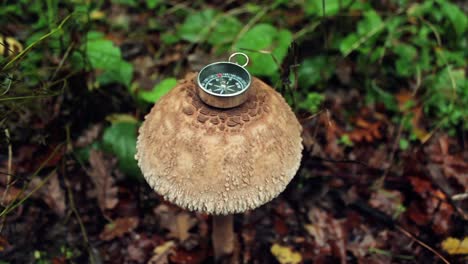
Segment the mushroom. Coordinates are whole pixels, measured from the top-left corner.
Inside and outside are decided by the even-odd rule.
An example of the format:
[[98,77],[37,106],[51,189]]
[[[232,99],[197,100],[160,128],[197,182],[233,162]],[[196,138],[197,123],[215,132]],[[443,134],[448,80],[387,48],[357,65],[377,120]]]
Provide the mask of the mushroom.
[[196,76],[192,75],[187,77],[155,104],[139,130],[136,159],[146,180],[153,189],[167,200],[183,208],[213,215],[213,244],[216,259],[232,253],[234,237],[233,230],[233,214],[256,208],[270,201],[281,193],[294,176],[300,165],[302,148],[301,127],[294,114],[280,94],[259,79],[253,78],[245,102],[236,107],[225,109],[213,107],[204,103],[197,94]]

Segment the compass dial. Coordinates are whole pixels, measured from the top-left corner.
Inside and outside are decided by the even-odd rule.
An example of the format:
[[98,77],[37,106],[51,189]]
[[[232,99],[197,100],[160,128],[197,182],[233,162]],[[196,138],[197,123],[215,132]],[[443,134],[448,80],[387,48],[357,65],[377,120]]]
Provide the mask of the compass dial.
[[239,93],[247,87],[248,83],[241,77],[231,73],[217,73],[208,76],[202,80],[201,84],[206,90],[211,92],[215,94],[223,95],[227,95]]

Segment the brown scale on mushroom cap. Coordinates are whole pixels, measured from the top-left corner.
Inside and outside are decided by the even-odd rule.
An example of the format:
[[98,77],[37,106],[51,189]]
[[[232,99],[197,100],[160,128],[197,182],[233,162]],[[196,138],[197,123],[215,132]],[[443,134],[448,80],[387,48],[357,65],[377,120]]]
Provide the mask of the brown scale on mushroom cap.
[[189,210],[215,214],[227,214],[238,213],[255,208],[273,199],[283,191],[295,174],[300,164],[302,148],[301,127],[292,111],[280,94],[275,91],[257,78],[253,78],[247,101],[240,106],[230,109],[220,109],[211,107],[203,103],[196,94],[196,87],[193,81],[183,81],[155,104],[139,131],[136,158],[146,180],[154,190],[171,202]]

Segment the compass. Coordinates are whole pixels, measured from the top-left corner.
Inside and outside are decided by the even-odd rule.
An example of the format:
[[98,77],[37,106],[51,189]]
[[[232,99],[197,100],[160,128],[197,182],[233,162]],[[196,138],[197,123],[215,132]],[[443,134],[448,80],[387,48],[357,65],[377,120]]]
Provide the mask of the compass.
[[[202,101],[212,106],[220,108],[231,108],[242,104],[247,98],[247,92],[251,83],[251,75],[245,68],[249,61],[248,55],[238,52],[232,54],[226,62],[216,62],[205,66],[199,73],[197,78],[198,88],[199,86],[198,93]],[[242,56],[246,59],[243,65],[230,61],[236,56]]]

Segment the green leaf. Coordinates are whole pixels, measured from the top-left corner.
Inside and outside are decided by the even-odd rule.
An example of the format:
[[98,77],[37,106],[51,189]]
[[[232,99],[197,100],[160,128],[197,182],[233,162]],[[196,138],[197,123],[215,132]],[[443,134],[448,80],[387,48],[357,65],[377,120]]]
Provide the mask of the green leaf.
[[130,86],[133,75],[133,66],[132,64],[122,60],[122,61],[118,62],[114,67],[107,68],[103,73],[97,76],[97,80],[100,84],[104,85],[116,82],[126,85],[128,87]]
[[102,34],[91,32],[88,36],[86,46],[86,55],[93,69],[98,69],[103,71],[97,78],[98,82],[102,84],[108,84],[113,82],[117,82],[129,86],[133,75],[133,65],[123,60],[120,49],[111,41],[102,38]]
[[273,55],[275,56],[279,63],[281,63],[286,56],[288,52],[288,49],[290,45],[293,40],[293,36],[291,32],[289,30],[281,29],[283,30],[279,30],[278,34],[275,38],[275,48],[273,51]]
[[358,30],[357,31],[359,35],[365,35],[370,33],[368,32],[373,32],[377,30],[382,26],[383,22],[381,18],[375,10],[369,10],[371,11],[366,11],[364,14],[364,18],[360,21],[359,21],[357,26]]
[[164,44],[171,45],[177,43],[179,41],[179,37],[174,33],[172,32],[163,32],[165,33],[161,34],[161,39]]
[[434,3],[435,2],[431,0],[427,0],[422,3],[412,3],[408,9],[407,10],[407,15],[410,16],[423,16],[429,13],[437,12],[437,10],[433,7]]
[[360,52],[364,54],[367,54],[372,51],[376,39],[379,33],[385,28],[382,20],[375,10],[370,10],[365,12],[364,11],[363,19],[358,22],[357,27],[357,33],[352,33],[345,37],[340,44],[339,48],[343,55],[346,56],[353,51],[359,48]]
[[352,147],[354,144],[352,140],[350,138],[348,134],[343,134],[340,138],[338,142],[338,143],[348,147]]
[[399,146],[402,151],[403,149],[403,151],[408,149],[409,147],[409,141],[407,139],[403,138],[402,137],[399,141]]
[[[272,57],[272,55],[276,58],[277,62],[281,63],[287,53],[288,47],[292,40],[292,33],[286,30],[278,30],[270,24],[258,24],[251,29],[239,39],[235,46],[236,49],[245,52],[250,58],[250,62],[248,68],[252,75],[271,76],[277,74],[278,66]],[[245,49],[259,51],[271,51],[271,54],[242,50]]]
[[217,12],[213,9],[206,9],[200,12],[194,12],[189,15],[185,20],[183,24],[179,27],[178,32],[179,37],[190,42],[194,42],[194,43],[202,41],[206,38],[209,31],[209,25],[214,18]]
[[322,94],[314,92],[309,92],[305,101],[299,102],[299,107],[305,110],[307,110],[311,112],[311,113],[315,113],[318,112],[320,106],[325,99],[325,96]]
[[135,159],[136,149],[136,143],[137,131],[139,124],[135,122],[119,122],[111,125],[110,127],[106,128],[103,134],[102,143],[103,149],[107,152],[111,152],[118,158],[119,162],[119,167],[121,171],[131,176],[136,177],[140,177],[141,173],[139,168]]
[[158,5],[159,3],[160,5],[161,0],[146,0],[146,4],[148,8],[153,9],[157,7]]
[[443,66],[447,64],[452,64],[459,67],[464,67],[465,63],[466,63],[466,59],[464,56],[464,52],[460,50],[461,51],[452,51],[445,49],[441,48],[437,48],[436,51],[436,60],[437,66]]
[[342,54],[345,55],[349,53],[353,48],[353,45],[358,42],[359,39],[357,34],[353,33],[351,33],[343,39],[341,41],[339,45],[339,49]]
[[156,102],[164,95],[177,85],[177,80],[174,78],[168,78],[163,80],[158,84],[154,87],[152,91],[143,91],[139,93],[138,92],[138,97],[145,101],[150,103],[154,103]]
[[403,43],[401,43],[393,47],[393,51],[397,54],[398,58],[395,63],[395,65],[398,75],[401,76],[405,77],[412,76],[416,71],[418,65],[416,63],[415,65],[415,60],[418,54],[417,55],[417,50],[414,46]]
[[458,36],[462,36],[462,35],[465,31],[468,25],[468,18],[466,14],[456,5],[451,3],[448,1],[438,1],[441,6],[441,9],[445,16],[449,19],[453,26]]
[[207,41],[213,45],[217,45],[227,43],[231,43],[234,39],[240,30],[241,30],[242,26],[241,22],[236,18],[232,16],[223,16],[218,19],[214,28]]
[[312,86],[315,85],[321,81],[326,81],[332,76],[333,72],[333,67],[328,61],[327,56],[316,56],[318,57],[308,58],[301,63],[298,70],[298,76],[299,86],[303,89],[307,89]]

